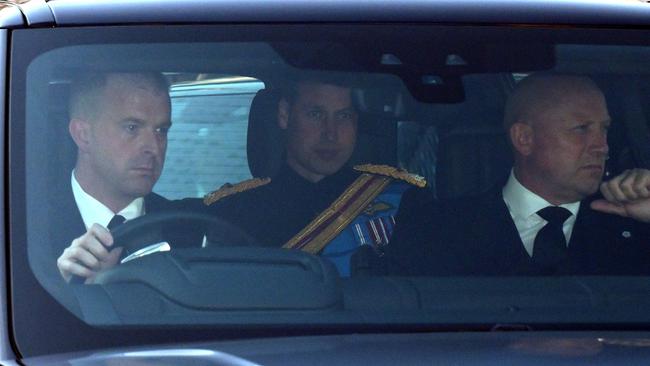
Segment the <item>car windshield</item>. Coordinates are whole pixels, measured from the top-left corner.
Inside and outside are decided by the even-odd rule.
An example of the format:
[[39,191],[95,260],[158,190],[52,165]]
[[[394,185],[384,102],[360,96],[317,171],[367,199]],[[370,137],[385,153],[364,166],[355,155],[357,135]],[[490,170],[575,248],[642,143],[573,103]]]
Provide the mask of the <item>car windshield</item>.
[[[650,231],[648,202],[650,155],[650,34],[647,30],[410,24],[316,25],[208,25],[80,27],[12,31],[9,135],[11,268],[17,348],[25,355],[108,346],[306,334],[451,330],[630,328],[649,322]],[[65,330],[69,337],[39,337],[42,328]],[[110,223],[117,213],[127,221],[115,227]]]

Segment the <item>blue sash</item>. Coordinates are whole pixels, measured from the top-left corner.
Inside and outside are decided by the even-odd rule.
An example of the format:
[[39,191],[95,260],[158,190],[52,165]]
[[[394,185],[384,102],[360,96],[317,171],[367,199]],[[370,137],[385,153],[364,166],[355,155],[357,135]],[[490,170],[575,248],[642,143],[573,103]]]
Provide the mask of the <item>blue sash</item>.
[[341,276],[345,277],[350,276],[350,260],[353,253],[362,245],[371,245],[378,252],[383,252],[383,247],[388,244],[395,225],[395,216],[401,200],[402,195],[411,185],[402,181],[392,181],[367,207],[337,236],[329,242],[321,252],[321,256],[330,260],[337,268]]

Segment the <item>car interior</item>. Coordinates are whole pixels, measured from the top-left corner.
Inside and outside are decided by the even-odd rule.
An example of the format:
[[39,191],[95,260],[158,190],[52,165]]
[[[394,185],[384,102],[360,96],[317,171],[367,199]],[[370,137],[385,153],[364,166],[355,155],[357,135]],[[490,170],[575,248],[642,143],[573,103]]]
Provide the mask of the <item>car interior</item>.
[[[609,168],[611,175],[628,167],[650,167],[650,62],[650,47],[573,44],[560,44],[547,32],[539,32],[546,43],[527,45],[524,41],[535,32],[499,42],[500,29],[487,30],[485,47],[478,47],[472,27],[453,34],[452,40],[444,40],[444,29],[431,40],[430,31],[413,26],[410,42],[403,41],[409,30],[375,29],[387,41],[379,45],[361,44],[361,35],[342,42],[290,42],[282,32],[268,34],[269,42],[245,42],[251,33],[238,28],[230,35],[209,33],[198,37],[214,40],[180,44],[179,37],[189,32],[181,27],[176,35],[166,30],[170,42],[143,42],[152,35],[140,34],[125,42],[126,32],[111,43],[100,44],[101,36],[92,32],[79,38],[89,44],[62,47],[44,33],[42,42],[51,42],[25,63],[27,79],[15,78],[26,85],[24,105],[16,104],[15,113],[26,121],[22,131],[30,149],[17,150],[17,156],[24,156],[27,167],[48,156],[44,169],[25,171],[26,212],[30,223],[42,223],[46,229],[51,209],[39,203],[62,188],[54,182],[66,181],[74,164],[75,147],[67,132],[67,98],[71,76],[88,65],[102,69],[128,64],[127,70],[160,70],[168,76],[178,73],[250,76],[264,83],[264,88],[254,92],[247,114],[245,154],[251,178],[273,176],[283,160],[283,136],[276,124],[278,87],[286,75],[303,71],[344,73],[359,79],[357,102],[361,107],[358,143],[351,164],[371,162],[399,167],[426,177],[437,200],[479,194],[500,183],[513,164],[502,124],[504,102],[518,80],[532,72],[548,70],[586,74],[593,77],[605,92],[613,120],[620,121],[611,131]],[[543,288],[556,296],[534,296],[526,278],[416,278],[362,275],[341,279],[332,264],[316,256],[296,251],[224,245],[180,249],[141,257],[102,273],[93,285],[58,285],[39,263],[57,255],[46,252],[47,230],[29,230],[24,238],[30,263],[28,268],[47,292],[77,317],[94,326],[145,325],[174,325],[270,326],[288,323],[312,327],[336,324],[343,327],[362,324],[370,328],[410,325],[427,329],[444,324],[473,324],[478,327],[519,322],[519,318],[542,322],[590,322],[598,313],[613,306],[608,294],[608,283],[587,278],[547,279]],[[650,282],[629,278],[629,288],[619,288],[619,294],[647,303],[634,295],[650,290]],[[153,217],[143,223],[133,220],[133,225],[167,225],[179,216]],[[325,28],[314,36],[328,39],[345,34],[345,30]],[[539,316],[540,301],[551,310]],[[616,322],[624,318],[624,314],[614,315]],[[615,60],[603,66],[602,59]],[[206,218],[184,217],[189,220],[202,220]],[[506,286],[509,292],[494,290]],[[217,41],[231,37],[236,41]],[[168,163],[174,159],[171,149]]]

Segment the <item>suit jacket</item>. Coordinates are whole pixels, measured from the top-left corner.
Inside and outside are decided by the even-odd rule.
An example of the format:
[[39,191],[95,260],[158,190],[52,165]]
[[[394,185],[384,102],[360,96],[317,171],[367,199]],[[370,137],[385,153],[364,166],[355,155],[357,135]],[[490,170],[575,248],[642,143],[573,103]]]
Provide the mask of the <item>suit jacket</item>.
[[650,273],[650,225],[614,215],[605,214],[592,210],[589,206],[592,199],[582,201],[568,247],[568,260],[553,273],[548,273],[535,265],[524,248],[517,230],[503,199],[500,188],[478,197],[445,202],[432,202],[422,205],[414,203],[417,198],[412,194],[406,194],[397,219],[397,225],[393,241],[386,254],[389,272],[396,274],[419,275],[482,275],[486,276],[537,275],[637,275]]
[[[59,200],[51,200],[54,205],[51,212],[59,212],[52,218],[51,234],[53,247],[59,255],[70,245],[71,241],[86,232],[86,228],[75,201],[71,186],[69,186],[63,197]],[[172,202],[161,196],[153,192],[144,197],[145,202],[144,205],[146,212],[150,214],[175,208]]]
[[[62,280],[56,264],[57,259],[73,240],[87,231],[75,201],[68,175],[68,180],[62,179],[58,185],[51,185],[52,191],[48,197],[41,199],[43,203],[39,206],[32,204],[30,215],[30,224],[34,225],[38,224],[39,229],[31,228],[28,232],[28,251],[32,268],[40,281]],[[175,208],[172,202],[157,194],[151,193],[145,197],[145,207],[147,214]]]

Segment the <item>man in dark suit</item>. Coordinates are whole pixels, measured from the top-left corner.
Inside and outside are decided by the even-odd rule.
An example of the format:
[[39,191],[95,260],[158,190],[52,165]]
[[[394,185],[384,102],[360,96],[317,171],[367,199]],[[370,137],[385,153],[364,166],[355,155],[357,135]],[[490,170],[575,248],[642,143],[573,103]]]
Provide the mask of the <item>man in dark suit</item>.
[[54,253],[59,256],[56,262],[60,275],[68,282],[75,275],[85,279],[92,279],[98,271],[114,266],[120,257],[123,248],[114,248],[109,226],[169,207],[169,201],[151,192],[162,171],[167,145],[167,132],[171,125],[170,116],[170,102],[167,83],[161,74],[125,73],[96,73],[82,76],[73,84],[70,100],[70,114],[69,131],[78,149],[76,165],[71,175],[63,186],[60,195],[50,200],[50,205],[55,206],[59,223],[54,222],[51,239]]
[[[398,218],[393,244],[386,253],[391,273],[418,275],[624,275],[650,274],[650,172],[642,169],[629,170],[609,181],[601,183],[608,152],[607,131],[611,122],[603,94],[591,80],[583,77],[542,73],[521,81],[507,102],[504,121],[514,153],[514,165],[506,184],[482,196],[447,202],[433,202],[422,206],[414,202],[417,198],[413,195],[406,194]],[[594,198],[600,186],[603,198]]]

